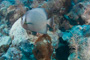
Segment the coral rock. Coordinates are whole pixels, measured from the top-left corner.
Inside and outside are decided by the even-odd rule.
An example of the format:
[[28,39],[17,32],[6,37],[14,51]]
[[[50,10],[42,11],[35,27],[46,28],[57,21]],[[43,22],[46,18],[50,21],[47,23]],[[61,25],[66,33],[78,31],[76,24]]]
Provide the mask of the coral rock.
[[[90,36],[89,38],[90,35],[89,30],[90,32],[90,27],[89,29],[90,25],[81,25],[83,26],[77,25],[79,26],[74,26],[67,34],[67,35],[65,34],[64,36],[63,34],[63,38],[64,40],[67,36],[68,37],[66,40],[69,44],[70,49],[71,47],[71,53],[69,57],[68,56],[68,60],[90,60],[90,56],[89,58],[90,54],[90,50],[89,52],[90,46],[89,42],[90,44]],[[66,37],[64,37],[65,35],[66,35]]]
[[9,60],[17,60],[15,59],[20,60],[21,60],[22,55],[21,54],[20,50],[18,50],[18,49],[14,47],[10,47],[6,53],[6,54],[1,57],[4,57],[4,59]]
[[27,33],[21,25],[21,18],[19,18],[13,25],[11,29],[10,28],[10,33],[9,34],[12,39],[13,37],[12,41],[13,39],[12,43],[13,45],[17,45],[23,40],[27,40],[28,38],[26,37],[28,37]]
[[8,36],[4,36],[0,37],[0,53],[5,53],[9,47],[11,43],[11,38]]
[[[6,19],[10,21],[9,22],[11,23],[11,25],[24,14],[27,8],[22,5],[12,5],[8,8],[7,9],[7,15]],[[12,17],[11,18],[11,16],[12,16]]]

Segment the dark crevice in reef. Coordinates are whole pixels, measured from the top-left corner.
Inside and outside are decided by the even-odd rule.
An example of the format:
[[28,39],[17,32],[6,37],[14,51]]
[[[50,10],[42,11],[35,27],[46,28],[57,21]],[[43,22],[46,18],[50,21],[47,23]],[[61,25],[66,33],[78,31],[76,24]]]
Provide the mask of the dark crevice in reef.
[[84,19],[83,21],[80,15],[79,17],[79,24],[81,25],[85,24],[85,23]]
[[68,60],[68,56],[70,55],[69,51],[70,53],[70,49],[67,42],[65,41],[60,37],[59,40],[60,44],[63,44],[58,46],[60,47],[56,49],[56,56],[57,60],[60,60],[58,59],[63,60]]
[[60,30],[64,32],[66,31],[64,27],[60,27]]
[[85,22],[81,17],[80,15],[79,18],[79,19],[75,21],[75,20],[70,19],[70,16],[68,16],[64,15],[64,19],[67,19],[65,20],[70,21],[68,22],[72,25],[81,25],[85,24]]

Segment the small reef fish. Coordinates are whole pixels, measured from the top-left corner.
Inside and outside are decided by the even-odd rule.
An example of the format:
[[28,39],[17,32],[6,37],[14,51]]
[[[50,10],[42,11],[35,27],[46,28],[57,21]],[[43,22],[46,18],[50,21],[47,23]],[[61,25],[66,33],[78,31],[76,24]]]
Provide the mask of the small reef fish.
[[48,26],[49,26],[53,27],[54,21],[54,19],[50,18],[51,19],[47,19],[47,14],[44,9],[45,8],[33,8],[33,9],[26,12],[22,18],[21,23],[22,27],[27,30],[33,31],[38,33],[47,34]]

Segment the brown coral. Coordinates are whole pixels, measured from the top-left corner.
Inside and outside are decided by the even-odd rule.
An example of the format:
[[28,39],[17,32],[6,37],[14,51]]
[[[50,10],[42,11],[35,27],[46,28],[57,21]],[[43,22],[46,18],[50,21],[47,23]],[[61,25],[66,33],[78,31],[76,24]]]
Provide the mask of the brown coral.
[[37,60],[52,60],[50,58],[52,54],[52,49],[51,42],[52,44],[51,40],[50,36],[49,36],[45,34],[41,36],[40,36],[35,43],[35,47],[33,51],[34,54]]

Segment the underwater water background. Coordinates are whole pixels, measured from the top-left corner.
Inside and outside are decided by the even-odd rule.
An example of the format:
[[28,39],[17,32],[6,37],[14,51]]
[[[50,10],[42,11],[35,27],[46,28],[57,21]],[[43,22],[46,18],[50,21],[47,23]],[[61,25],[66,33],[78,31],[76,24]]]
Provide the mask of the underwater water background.
[[[0,0],[0,60],[90,60],[90,0]],[[29,11],[31,12],[28,12]]]

